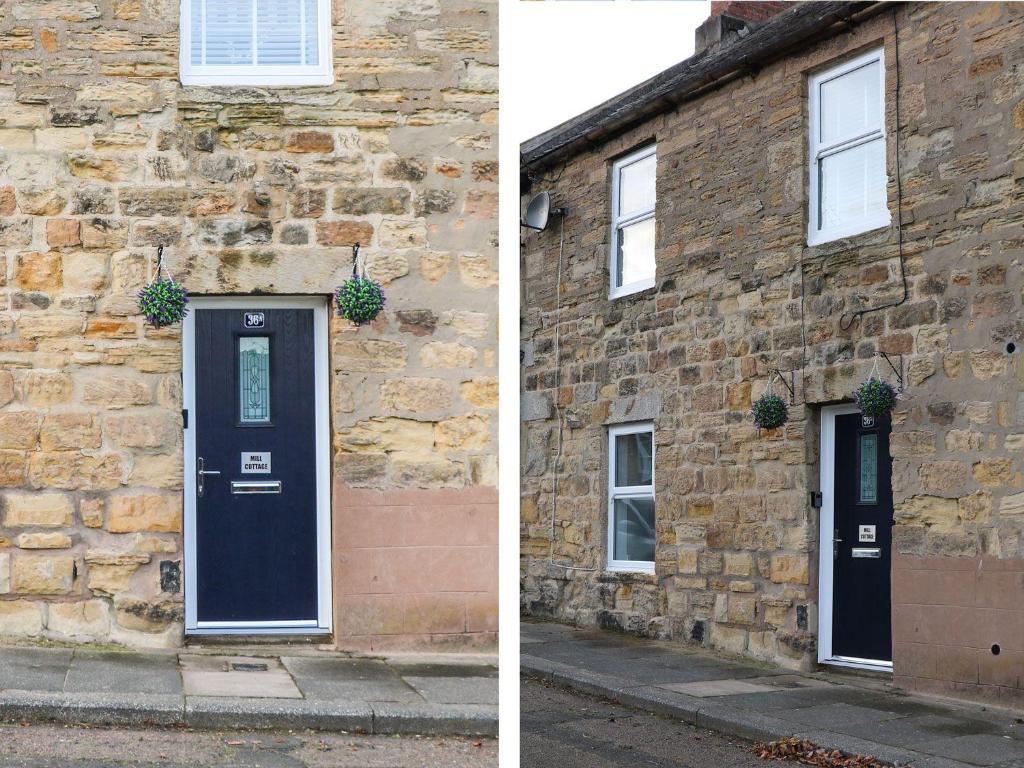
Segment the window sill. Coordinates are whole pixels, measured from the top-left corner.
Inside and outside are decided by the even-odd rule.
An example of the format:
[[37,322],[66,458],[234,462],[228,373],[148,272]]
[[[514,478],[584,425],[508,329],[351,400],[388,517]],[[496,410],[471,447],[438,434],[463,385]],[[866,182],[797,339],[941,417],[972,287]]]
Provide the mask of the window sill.
[[611,289],[609,296],[612,300],[632,295],[655,287],[657,281],[653,277],[648,280],[640,281]]
[[618,574],[655,575],[655,562],[622,562],[609,563],[606,567],[606,572]]
[[892,216],[887,214],[886,216],[873,219],[844,227],[827,230],[813,231],[808,232],[806,246],[811,247],[822,245],[836,241],[870,233],[889,227],[892,222]]
[[325,73],[313,73],[306,75],[285,75],[277,76],[266,74],[180,74],[179,78],[182,85],[193,86],[216,87],[247,86],[254,87],[277,88],[332,85],[334,81],[333,71]]

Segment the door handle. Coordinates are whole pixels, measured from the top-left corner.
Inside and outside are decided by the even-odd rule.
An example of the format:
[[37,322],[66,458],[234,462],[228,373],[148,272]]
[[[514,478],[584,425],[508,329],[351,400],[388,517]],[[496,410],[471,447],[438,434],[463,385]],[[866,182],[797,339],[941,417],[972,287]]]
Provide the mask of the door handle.
[[197,496],[202,498],[204,491],[204,477],[207,475],[220,475],[221,471],[209,470],[204,470],[204,457],[197,457]]
[[839,549],[839,545],[843,540],[839,537],[838,532],[838,528],[834,529],[833,544],[833,554],[834,560],[838,560]]

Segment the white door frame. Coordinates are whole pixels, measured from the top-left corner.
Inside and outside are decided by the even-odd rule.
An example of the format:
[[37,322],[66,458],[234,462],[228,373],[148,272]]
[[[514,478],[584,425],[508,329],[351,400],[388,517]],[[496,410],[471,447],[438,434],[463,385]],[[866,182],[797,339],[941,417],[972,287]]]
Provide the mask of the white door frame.
[[835,523],[834,491],[835,479],[835,424],[837,416],[860,413],[858,405],[850,403],[821,408],[820,463],[820,487],[822,498],[819,521],[819,568],[818,663],[876,671],[893,672],[892,662],[833,655],[832,647],[832,634],[834,603],[833,598],[833,551]]
[[315,434],[317,489],[318,618],[314,621],[199,622],[197,618],[196,519],[195,339],[194,310],[183,321],[183,406],[189,414],[187,427],[184,431],[184,538],[185,574],[185,633],[190,635],[261,634],[328,634],[332,627],[331,523],[328,367],[328,310],[326,297],[312,296],[256,296],[192,297],[189,303],[192,309],[228,309],[251,310],[272,309],[314,309]]

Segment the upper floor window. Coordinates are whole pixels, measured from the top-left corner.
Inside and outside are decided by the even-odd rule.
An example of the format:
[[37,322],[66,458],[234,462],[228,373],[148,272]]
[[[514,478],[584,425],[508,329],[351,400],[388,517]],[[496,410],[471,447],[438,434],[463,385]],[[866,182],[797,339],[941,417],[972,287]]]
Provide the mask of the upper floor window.
[[181,43],[180,66],[182,83],[202,85],[248,85],[281,86],[329,84],[333,81],[331,49],[330,0],[181,0]]
[[655,283],[655,214],[656,192],[656,146],[652,145],[619,160],[613,165],[612,194],[611,297],[615,298],[653,287]]
[[882,49],[878,49],[815,75],[810,78],[810,200],[808,244],[811,245],[857,234],[888,225],[885,129],[884,62]]
[[609,427],[609,479],[608,566],[609,570],[622,570],[655,573],[655,530],[654,455],[653,424],[648,423]]

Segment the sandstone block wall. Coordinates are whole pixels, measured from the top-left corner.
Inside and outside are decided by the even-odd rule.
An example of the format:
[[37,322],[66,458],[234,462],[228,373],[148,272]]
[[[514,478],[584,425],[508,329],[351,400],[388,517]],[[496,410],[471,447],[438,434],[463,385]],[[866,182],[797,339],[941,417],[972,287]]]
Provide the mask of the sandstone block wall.
[[[559,227],[523,236],[523,478],[521,511],[523,611],[705,645],[805,668],[817,658],[817,512],[809,507],[808,491],[817,488],[819,405],[848,400],[881,350],[903,370],[906,390],[894,416],[892,442],[896,567],[958,571],[980,557],[1018,573],[1024,556],[1021,452],[1024,438],[1022,274],[1024,203],[1024,10],[1012,4],[913,3],[895,9],[899,32],[900,124],[896,131],[894,18],[891,10],[699,98],[551,168],[541,169],[532,191],[550,189],[556,205],[567,206],[561,286],[557,285]],[[894,224],[886,230],[807,248],[807,71],[880,44],[886,48],[888,201]],[[651,419],[655,423],[657,514],[656,576],[605,572],[607,509],[606,427],[612,423]],[[607,300],[611,160],[651,139],[658,141],[657,287],[627,299]],[[946,632],[941,642],[972,649],[958,688],[987,696],[1019,693],[1020,681],[977,662],[1000,639],[1021,615],[1021,584],[1014,582],[1016,602],[988,605],[997,588],[978,579],[980,605],[1006,613],[984,633]],[[903,631],[902,606],[921,599],[900,594],[906,579],[894,577],[895,673],[901,684],[950,681],[945,666],[910,666],[930,636]],[[797,398],[784,429],[757,434],[749,416],[750,403],[765,391],[772,367],[792,375]],[[909,294],[897,307],[866,314],[844,331],[839,319],[847,311],[897,302],[903,295],[899,258],[897,147],[902,171],[903,255]],[[560,366],[553,355],[557,289],[561,300]],[[557,458],[558,417],[565,427],[561,459]],[[594,570],[565,570],[564,563]]]
[[[330,326],[335,539],[359,546],[340,510],[367,489],[402,492],[409,507],[475,504],[483,524],[496,527],[496,105],[496,4],[483,0],[334,0],[333,12],[334,85],[308,88],[182,87],[178,76],[178,0],[15,0],[0,9],[0,635],[167,645],[182,641],[182,454],[180,329],[152,330],[137,315],[135,293],[153,276],[156,245],[163,244],[169,270],[194,294],[329,294],[350,272],[350,245],[361,242],[370,275],[385,284],[388,309],[372,326],[357,329],[336,318]],[[492,642],[497,603],[492,576],[483,568],[454,598],[443,585],[419,590],[419,608],[462,601],[464,622],[449,621],[439,633],[444,644]],[[344,616],[348,635],[372,635],[359,621]],[[419,625],[410,643],[431,643],[433,629]],[[460,530],[449,530],[454,557],[464,554]],[[386,570],[397,548],[368,567]],[[354,588],[336,575],[337,595]],[[469,573],[480,559],[475,551],[465,563]],[[473,535],[470,546],[495,546]]]

